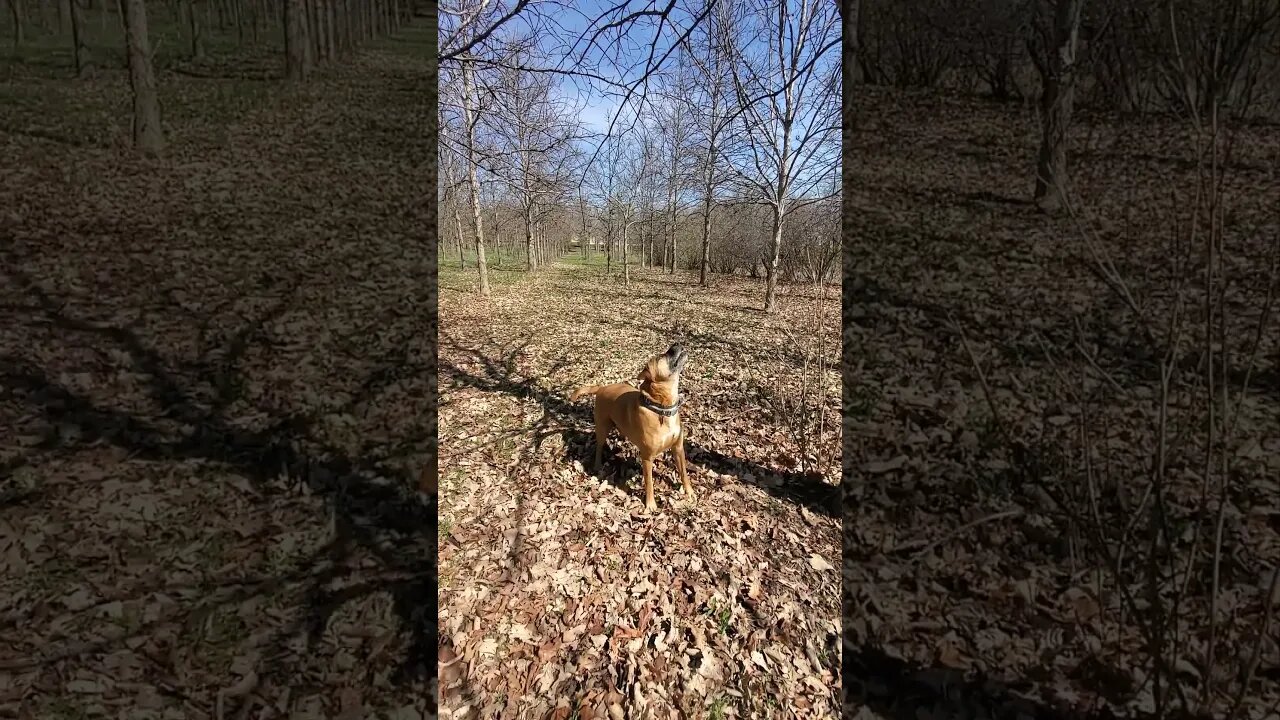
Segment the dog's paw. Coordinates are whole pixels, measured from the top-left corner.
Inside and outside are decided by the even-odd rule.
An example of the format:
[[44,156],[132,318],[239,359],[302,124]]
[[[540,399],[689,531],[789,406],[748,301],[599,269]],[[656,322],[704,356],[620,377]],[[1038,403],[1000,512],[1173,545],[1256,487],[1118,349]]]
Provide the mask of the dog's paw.
[[655,513],[657,509],[656,502],[650,501],[645,503],[645,511],[648,513]]

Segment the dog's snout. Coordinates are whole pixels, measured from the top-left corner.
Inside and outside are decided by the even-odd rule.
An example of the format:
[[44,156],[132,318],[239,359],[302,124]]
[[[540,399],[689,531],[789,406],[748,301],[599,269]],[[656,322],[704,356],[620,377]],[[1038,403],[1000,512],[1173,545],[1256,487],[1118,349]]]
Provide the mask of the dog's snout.
[[684,351],[682,344],[676,343],[670,346],[666,354],[670,356],[677,356],[683,353]]

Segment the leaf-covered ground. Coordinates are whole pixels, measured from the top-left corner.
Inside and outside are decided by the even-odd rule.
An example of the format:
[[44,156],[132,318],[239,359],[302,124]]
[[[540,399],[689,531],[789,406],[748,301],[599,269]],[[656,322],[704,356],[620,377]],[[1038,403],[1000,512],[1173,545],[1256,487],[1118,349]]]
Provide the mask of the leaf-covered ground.
[[[855,149],[854,273],[844,281],[845,341],[853,360],[846,404],[847,461],[854,470],[847,490],[845,590],[850,616],[844,675],[850,703],[890,717],[1074,716],[1103,707],[1119,712],[1152,711],[1152,690],[1137,619],[1122,613],[1116,584],[1086,571],[1081,526],[1066,523],[1040,484],[1068,498],[1084,498],[1081,432],[1092,437],[1103,516],[1125,518],[1141,505],[1156,441],[1159,346],[1151,346],[1119,299],[1093,270],[1077,224],[1044,216],[1029,203],[1037,126],[1016,108],[967,97],[860,89]],[[1170,279],[1181,249],[1171,240],[1185,234],[1195,172],[1181,126],[1173,118],[1124,124],[1084,117],[1073,132],[1073,184],[1080,194],[1083,219],[1152,318],[1165,319],[1175,294]],[[1280,622],[1259,641],[1270,578],[1280,560],[1280,332],[1273,315],[1263,334],[1240,419],[1225,515],[1225,550],[1216,644],[1223,668],[1238,668],[1258,646],[1257,670],[1243,717],[1274,717],[1280,692]],[[1267,266],[1280,233],[1280,131],[1259,126],[1238,135],[1226,183],[1230,289],[1231,381],[1241,382],[1254,325],[1265,307]],[[1184,556],[1200,537],[1200,570],[1183,607],[1178,671],[1193,689],[1210,672],[1218,673],[1218,711],[1230,703],[1238,678],[1202,666],[1209,635],[1204,544],[1212,536],[1213,518],[1200,515],[1203,459],[1192,393],[1175,394],[1167,512],[1181,532],[1175,549]],[[1190,331],[1177,361],[1183,381],[1197,376],[1200,288],[1194,279],[1181,296],[1189,301]],[[997,414],[993,416],[965,340],[991,387]],[[1126,572],[1132,593],[1148,598],[1138,567]],[[1202,277],[1199,252],[1190,252],[1191,276]],[[1084,390],[1090,398],[1087,408],[1073,401],[1070,393]],[[1074,346],[1082,336],[1088,361]]]
[[128,87],[122,70],[110,66],[90,80],[71,80],[65,57],[8,63],[0,123],[0,494],[0,716],[43,718],[422,717],[434,709],[428,682],[435,625],[433,508],[415,494],[410,477],[428,448],[428,310],[427,213],[422,166],[431,149],[427,134],[433,78],[425,61],[432,29],[424,23],[291,89],[279,82],[279,55],[246,52],[233,63],[209,63],[204,77],[163,69],[159,78],[170,150],[162,160],[143,161],[127,151]]
[[[791,288],[774,317],[760,313],[763,283],[717,277],[712,288],[698,289],[696,277],[633,270],[630,289],[618,274],[606,280],[601,265],[572,256],[537,272],[497,271],[491,299],[474,294],[474,270],[442,269],[440,308],[440,558],[441,712],[455,717],[564,718],[829,718],[837,716],[839,684],[838,301],[835,289]],[[590,399],[570,404],[566,396],[579,384],[626,381],[646,359],[678,339],[691,355],[680,389],[689,398],[681,411],[696,505],[682,499],[669,456],[654,466],[658,512],[646,516],[636,456],[615,434],[603,478],[591,475],[593,444]],[[803,397],[807,388],[825,387],[824,431],[805,454],[776,408],[777,399]]]

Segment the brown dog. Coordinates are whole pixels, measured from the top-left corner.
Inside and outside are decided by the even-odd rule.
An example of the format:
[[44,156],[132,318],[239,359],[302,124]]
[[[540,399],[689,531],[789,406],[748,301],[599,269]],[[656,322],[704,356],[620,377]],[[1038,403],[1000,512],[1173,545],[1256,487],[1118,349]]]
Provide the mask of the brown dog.
[[623,436],[637,447],[641,459],[645,489],[645,509],[651,512],[656,510],[652,474],[654,458],[668,450],[673,451],[684,494],[691,500],[695,498],[687,475],[684,448],[685,433],[679,420],[679,408],[683,401],[679,395],[679,381],[687,356],[680,344],[674,344],[663,354],[653,357],[638,371],[639,389],[627,383],[586,386],[576,389],[569,398],[572,402],[585,395],[595,395],[594,413],[596,438],[595,471],[600,472],[604,446],[612,428],[617,427]]

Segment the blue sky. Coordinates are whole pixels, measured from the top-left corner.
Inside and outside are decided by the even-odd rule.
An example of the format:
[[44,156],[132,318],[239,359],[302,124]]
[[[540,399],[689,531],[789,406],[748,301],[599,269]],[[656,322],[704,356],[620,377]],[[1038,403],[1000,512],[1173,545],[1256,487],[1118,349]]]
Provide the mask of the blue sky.
[[[586,44],[581,42],[570,57],[567,44],[574,42],[601,13],[623,3],[622,15],[638,11],[658,11],[666,6],[667,0],[629,0],[566,2],[534,0],[533,11],[524,13],[503,28],[504,32],[520,35],[532,34],[549,58],[560,70],[577,71],[593,69],[616,82],[635,82],[649,56],[651,42],[659,27],[658,18],[644,17],[627,26],[627,32],[620,37],[615,29],[597,39],[598,46],[588,51],[585,62],[581,65],[576,62]],[[620,104],[622,89],[597,80],[580,77],[562,76],[558,84],[560,91],[577,113],[577,118],[588,132],[603,138]],[[705,0],[677,0],[669,23],[662,27],[655,54],[659,57],[670,49],[704,6]],[[629,126],[634,112],[629,108],[618,121],[614,133]],[[838,62],[838,46],[825,58],[825,62]],[[589,153],[594,151],[599,142],[583,141],[584,149]],[[607,57],[608,52],[618,52],[618,58]],[[737,4],[742,0],[720,0]]]

